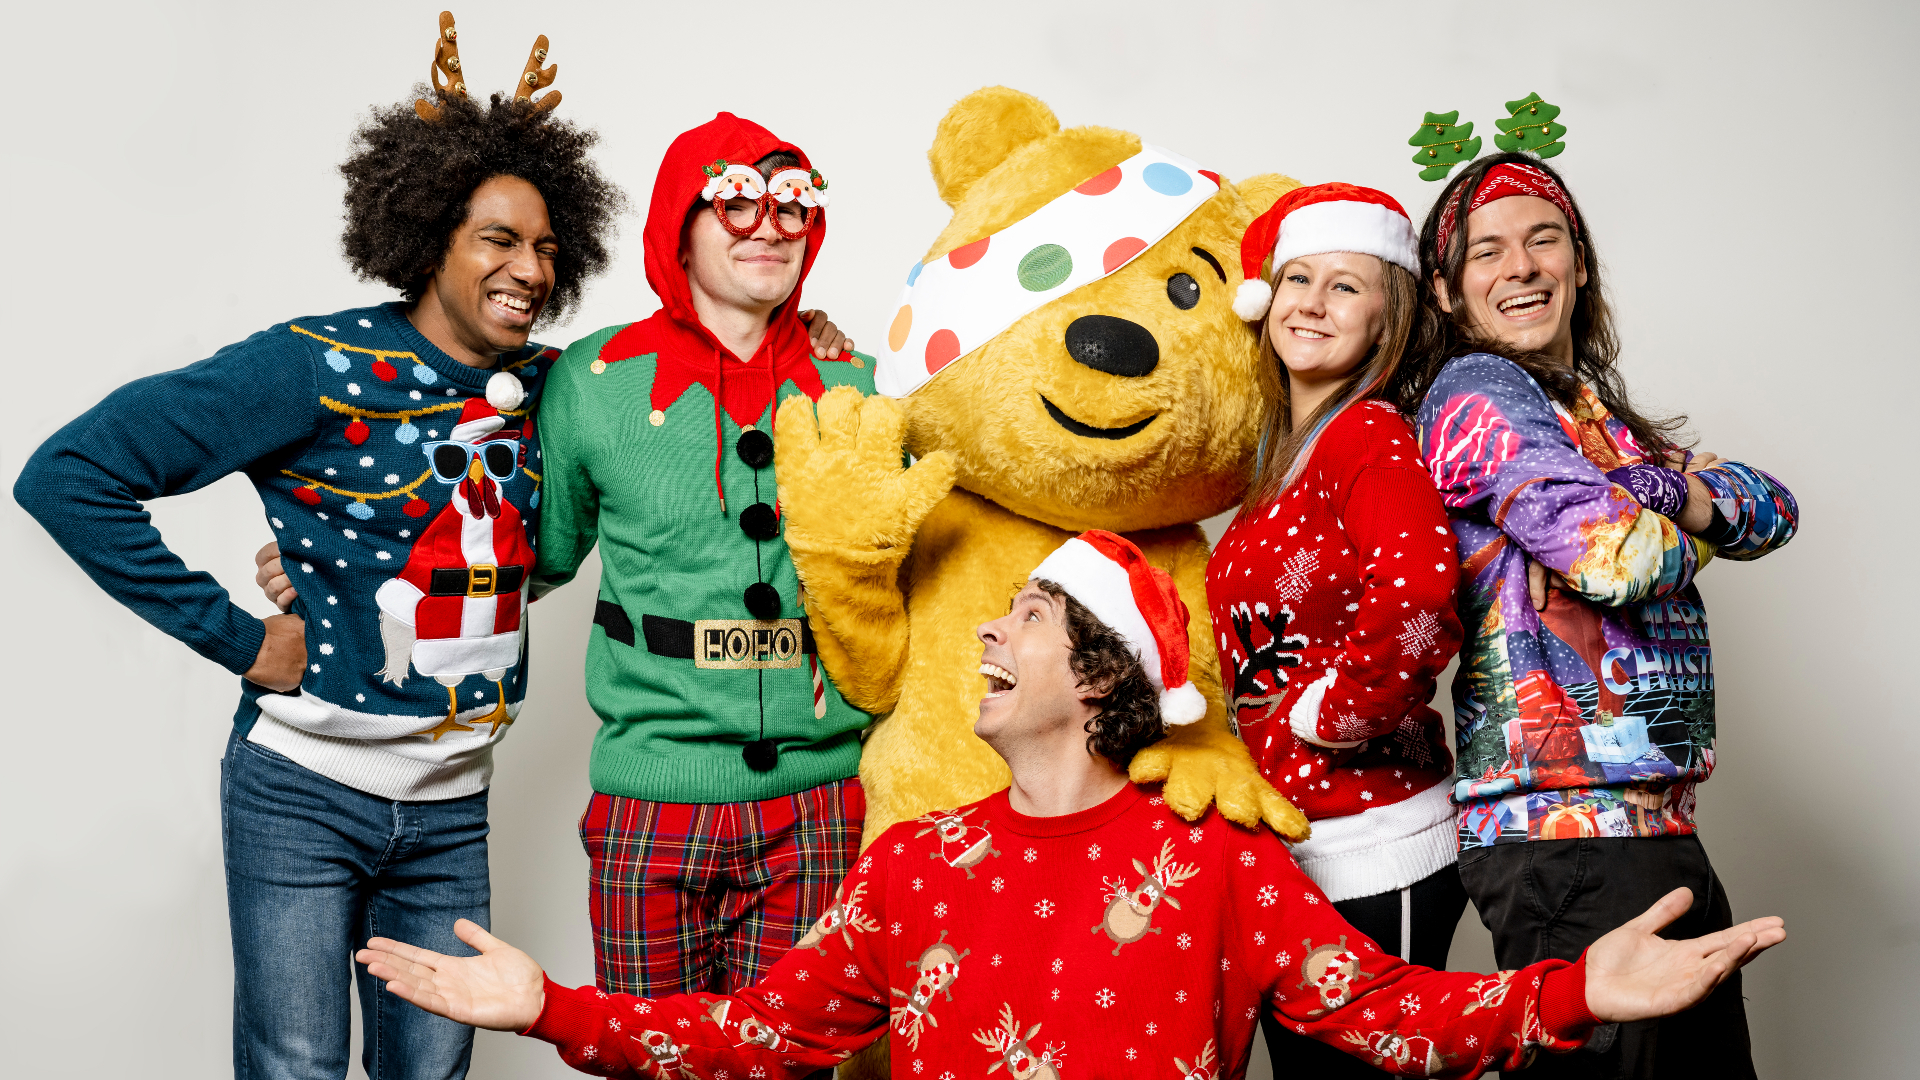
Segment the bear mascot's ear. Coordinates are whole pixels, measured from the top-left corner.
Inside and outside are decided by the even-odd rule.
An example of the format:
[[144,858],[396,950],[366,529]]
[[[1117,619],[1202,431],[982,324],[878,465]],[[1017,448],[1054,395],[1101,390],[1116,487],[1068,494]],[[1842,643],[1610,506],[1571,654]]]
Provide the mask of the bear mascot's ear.
[[1281,174],[1274,173],[1254,176],[1232,182],[1250,212],[1248,222],[1271,209],[1284,194],[1300,186],[1301,182]]
[[1058,132],[1061,125],[1049,107],[1034,96],[1001,85],[978,90],[957,102],[940,121],[928,158],[940,198],[951,207],[957,205],[975,182],[1023,146]]

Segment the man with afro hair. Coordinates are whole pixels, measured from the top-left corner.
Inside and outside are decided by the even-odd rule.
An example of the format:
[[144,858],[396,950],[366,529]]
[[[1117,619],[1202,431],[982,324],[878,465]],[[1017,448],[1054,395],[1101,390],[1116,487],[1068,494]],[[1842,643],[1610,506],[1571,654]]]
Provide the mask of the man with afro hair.
[[[345,254],[358,274],[398,289],[399,301],[282,321],[193,365],[130,382],[47,440],[22,471],[14,496],[97,582],[155,626],[244,679],[222,770],[223,839],[235,970],[233,1034],[236,1076],[344,1077],[349,1057],[349,950],[374,933],[399,933],[459,950],[447,929],[458,917],[488,923],[487,795],[492,749],[518,714],[524,691],[524,617],[542,477],[531,415],[555,351],[528,342],[532,327],[568,311],[608,261],[607,235],[624,199],[588,156],[596,135],[552,115],[558,94],[531,97],[553,79],[541,37],[513,98],[469,99],[461,80],[451,16],[443,16],[435,57],[438,102],[378,107],[358,130],[347,162]],[[252,479],[296,587],[281,595],[292,611],[260,620],[234,604],[211,576],[185,567],[150,522],[142,501],[196,490],[238,471]],[[472,1028],[420,1013],[379,992],[360,969],[368,1077],[463,1077],[471,1055]]]

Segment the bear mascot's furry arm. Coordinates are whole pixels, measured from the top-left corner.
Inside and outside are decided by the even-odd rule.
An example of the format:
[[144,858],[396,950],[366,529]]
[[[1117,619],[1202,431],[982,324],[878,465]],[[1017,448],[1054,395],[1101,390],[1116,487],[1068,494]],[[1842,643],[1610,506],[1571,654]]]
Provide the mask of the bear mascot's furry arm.
[[[780,407],[775,438],[786,531],[821,657],[846,699],[881,718],[862,751],[867,842],[897,822],[982,798],[1010,782],[1006,766],[971,730],[985,685],[974,628],[1001,614],[1030,571],[1062,541],[1090,527],[1122,532],[1174,578],[1191,613],[1193,680],[1207,699],[1206,715],[1138,755],[1130,768],[1136,781],[1164,780],[1167,803],[1192,820],[1214,803],[1232,821],[1267,825],[1296,842],[1309,833],[1305,818],[1258,774],[1244,745],[1229,729],[1203,590],[1208,549],[1198,521],[1237,505],[1249,480],[1261,406],[1257,389],[1258,337],[1230,308],[1240,280],[1239,241],[1249,222],[1297,182],[1267,175],[1220,188],[1170,231],[1123,266],[1034,309],[903,398],[862,397],[850,389],[829,391],[817,404],[791,398]],[[941,121],[930,158],[939,193],[955,213],[925,262],[992,235],[1142,152],[1137,136],[1101,127],[1062,129],[1047,106],[1029,95],[997,86],[968,95]]]

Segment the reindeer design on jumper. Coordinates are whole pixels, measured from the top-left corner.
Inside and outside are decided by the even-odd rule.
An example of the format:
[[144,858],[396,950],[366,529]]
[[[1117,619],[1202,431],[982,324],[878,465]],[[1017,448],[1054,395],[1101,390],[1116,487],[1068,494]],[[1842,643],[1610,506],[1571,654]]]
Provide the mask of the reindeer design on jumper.
[[[978,825],[967,825],[962,819],[979,810],[977,806],[960,812],[938,811],[919,817],[916,821],[929,825],[915,833],[915,839],[933,832],[937,833],[940,841],[940,850],[928,853],[930,858],[941,859],[951,867],[963,870],[969,880],[975,877],[972,869],[990,855],[998,857],[1000,852],[992,846],[992,834],[984,827],[989,823],[983,819]],[[949,854],[949,848],[958,846],[958,854]],[[976,834],[976,839],[968,839]]]
[[1352,983],[1363,974],[1358,956],[1347,948],[1347,937],[1342,935],[1337,944],[1313,945],[1311,939],[1302,940],[1307,952],[1301,968],[1302,980],[1298,987],[1314,990],[1320,998],[1321,1008],[1312,1011],[1307,1015],[1316,1016],[1338,1009],[1351,1001]]
[[[1249,723],[1269,719],[1284,697],[1289,680],[1285,670],[1301,664],[1301,651],[1308,646],[1307,637],[1286,632],[1295,614],[1283,604],[1276,615],[1263,603],[1251,606],[1244,602],[1230,609],[1230,618],[1239,646],[1230,653],[1234,662],[1232,705],[1237,724],[1240,709],[1265,705],[1267,710],[1258,716],[1247,718]],[[1253,626],[1256,616],[1268,632],[1268,641],[1264,645],[1254,646]],[[1267,677],[1264,686],[1261,677],[1263,672]]]
[[893,1032],[907,1038],[911,1047],[917,1051],[919,1039],[924,1026],[939,1026],[930,1011],[935,993],[942,994],[949,1003],[952,999],[950,988],[959,975],[959,962],[970,954],[970,950],[957,951],[945,941],[947,931],[943,930],[936,942],[925,949],[916,963],[909,964],[918,974],[910,991],[904,992],[897,988],[890,988],[890,994],[906,1000],[890,1011]]
[[1493,975],[1476,982],[1469,987],[1469,993],[1473,998],[1462,1011],[1463,1016],[1483,1008],[1496,1008],[1502,1005],[1509,991],[1516,972],[1508,970],[1498,972]]
[[682,1050],[668,1033],[649,1029],[632,1038],[643,1048],[649,1060],[648,1064],[652,1075],[663,1080],[701,1080],[684,1061]]
[[1181,1080],[1216,1080],[1218,1075],[1215,1045],[1213,1040],[1209,1038],[1191,1067],[1177,1056],[1172,1060],[1181,1075]]
[[1167,893],[1198,874],[1200,869],[1197,864],[1177,865],[1174,861],[1174,845],[1171,839],[1164,841],[1151,871],[1136,858],[1131,863],[1142,879],[1130,889],[1125,878],[1102,879],[1109,891],[1107,895],[1108,903],[1101,922],[1091,927],[1091,932],[1104,931],[1115,944],[1112,955],[1118,956],[1122,946],[1141,940],[1148,933],[1162,934],[1162,928],[1152,925],[1153,915],[1163,901],[1178,910],[1182,905]]
[[1406,1074],[1431,1076],[1441,1071],[1459,1055],[1442,1055],[1430,1038],[1422,1035],[1405,1036],[1395,1032],[1381,1032],[1361,1033],[1347,1030],[1342,1036],[1347,1043],[1364,1049],[1372,1055],[1371,1064],[1378,1068],[1392,1067],[1394,1071]]
[[1022,1035],[1018,1024],[1014,1019],[1010,1004],[1003,1003],[1000,1013],[1000,1026],[993,1029],[982,1029],[973,1033],[973,1038],[991,1053],[999,1054],[1000,1059],[987,1069],[988,1075],[1005,1066],[1013,1080],[1059,1080],[1065,1050],[1063,1046],[1051,1043],[1038,1055],[1031,1049],[1030,1042],[1040,1030],[1042,1023],[1035,1023]]
[[723,1032],[731,1032],[736,1036],[735,1047],[755,1046],[776,1052],[786,1050],[790,1044],[764,1021],[749,1011],[735,1024],[731,1019],[731,1008],[735,1003],[731,999],[722,998],[712,1001],[705,1019],[717,1024]]
[[864,880],[855,886],[851,896],[843,900],[844,882],[836,886],[833,904],[822,914],[811,929],[795,944],[794,948],[812,947],[822,955],[827,955],[823,940],[837,931],[850,951],[853,946],[850,932],[856,930],[869,933],[881,930],[880,923],[865,913],[861,903],[867,884]]

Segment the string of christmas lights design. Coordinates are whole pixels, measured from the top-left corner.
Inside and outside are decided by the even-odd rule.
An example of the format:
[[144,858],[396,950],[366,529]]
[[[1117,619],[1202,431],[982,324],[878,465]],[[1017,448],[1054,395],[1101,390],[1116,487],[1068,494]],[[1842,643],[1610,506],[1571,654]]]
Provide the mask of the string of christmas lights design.
[[[393,438],[403,445],[411,445],[420,439],[420,429],[412,422],[419,417],[464,409],[465,402],[457,399],[409,410],[367,410],[327,396],[319,397],[321,406],[349,418],[342,435],[353,446],[363,445],[372,434],[367,420],[398,421]],[[382,491],[356,491],[335,486],[322,480],[281,469],[282,474],[306,484],[292,493],[300,502],[313,507],[322,504],[321,490],[352,500],[345,508],[346,514],[359,520],[371,518],[375,510],[367,503],[406,495],[408,499],[401,509],[410,517],[421,517],[430,505],[413,493],[432,475],[431,467],[408,484]],[[329,345],[334,352],[354,352],[373,357],[372,372],[381,381],[393,381],[399,373],[390,360],[412,360],[416,368],[430,372],[421,382],[432,382],[431,371],[419,363],[417,354],[408,351],[382,350],[350,345],[290,323],[290,330]],[[537,506],[542,474],[523,466],[522,471],[536,484],[530,505]],[[508,364],[503,370],[513,371],[549,355],[551,350]],[[502,417],[520,417],[528,415],[529,410],[498,410]]]

